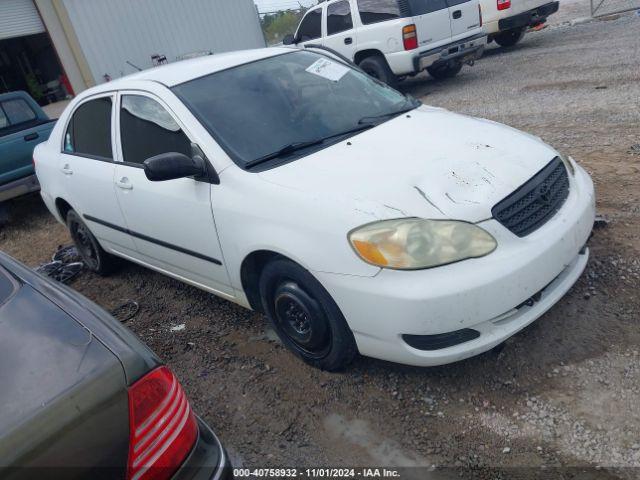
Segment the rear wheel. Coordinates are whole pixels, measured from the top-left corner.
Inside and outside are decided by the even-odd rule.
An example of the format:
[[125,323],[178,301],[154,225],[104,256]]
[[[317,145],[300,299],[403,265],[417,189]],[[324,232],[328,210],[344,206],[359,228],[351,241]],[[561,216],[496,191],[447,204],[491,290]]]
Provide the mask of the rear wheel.
[[359,64],[360,68],[369,75],[385,83],[393,88],[396,88],[398,84],[398,79],[394,73],[391,70],[385,58],[379,54],[364,58]]
[[83,262],[88,269],[100,275],[106,275],[112,272],[117,265],[117,259],[102,249],[97,240],[90,231],[79,215],[73,209],[67,213],[66,222],[74,243]]
[[494,40],[502,47],[509,47],[513,46],[517,43],[524,37],[526,28],[522,27],[502,32],[494,36]]
[[459,62],[450,62],[438,65],[433,65],[427,68],[428,73],[436,80],[442,80],[455,77],[461,70],[463,66],[463,64]]
[[323,370],[334,371],[343,369],[353,360],[357,353],[357,349],[353,335],[338,307],[323,286],[305,269],[286,259],[279,259],[269,263],[262,272],[260,283],[260,291],[263,307],[274,329],[284,344],[292,351],[310,365]]

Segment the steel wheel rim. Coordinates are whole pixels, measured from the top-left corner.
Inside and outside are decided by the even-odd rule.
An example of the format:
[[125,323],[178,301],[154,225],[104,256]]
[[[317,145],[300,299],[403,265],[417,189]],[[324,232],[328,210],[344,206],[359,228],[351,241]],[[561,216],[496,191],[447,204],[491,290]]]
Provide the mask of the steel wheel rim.
[[79,223],[74,223],[74,227],[72,230],[73,238],[79,253],[86,265],[90,268],[97,269],[99,263],[97,250],[93,240],[91,234],[85,226]]

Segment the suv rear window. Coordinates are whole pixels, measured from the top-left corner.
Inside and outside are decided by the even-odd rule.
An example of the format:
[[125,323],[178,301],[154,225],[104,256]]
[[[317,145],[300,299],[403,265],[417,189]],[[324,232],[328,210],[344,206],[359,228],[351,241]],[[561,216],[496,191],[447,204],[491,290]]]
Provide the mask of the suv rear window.
[[10,296],[11,296],[15,289],[15,283],[1,267],[0,269],[0,305],[4,304]]
[[327,35],[331,35],[352,29],[353,27],[350,4],[348,0],[344,0],[329,5],[327,9]]
[[362,23],[366,25],[395,19],[403,17],[402,10],[398,0],[358,0],[358,7]]

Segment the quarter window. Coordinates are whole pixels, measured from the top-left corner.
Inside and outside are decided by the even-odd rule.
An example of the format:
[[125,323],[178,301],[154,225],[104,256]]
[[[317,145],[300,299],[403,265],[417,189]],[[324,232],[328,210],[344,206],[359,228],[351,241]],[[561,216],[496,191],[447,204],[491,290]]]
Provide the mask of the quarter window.
[[120,134],[124,161],[128,163],[141,164],[147,159],[164,153],[177,152],[191,157],[191,142],[179,125],[168,111],[158,102],[148,97],[137,95],[123,95],[120,113]]
[[358,7],[362,23],[366,25],[399,18],[403,16],[402,15],[398,0],[358,0]]
[[353,27],[350,4],[349,1],[341,1],[329,5],[327,11],[327,34],[331,35],[352,29]]
[[64,141],[64,151],[68,153],[108,160],[112,160],[112,139],[111,135],[112,101],[111,97],[105,97],[86,102],[76,109],[69,124]]
[[316,10],[309,11],[302,21],[298,31],[298,39],[303,42],[319,38],[321,37],[321,23],[322,9],[314,9]]

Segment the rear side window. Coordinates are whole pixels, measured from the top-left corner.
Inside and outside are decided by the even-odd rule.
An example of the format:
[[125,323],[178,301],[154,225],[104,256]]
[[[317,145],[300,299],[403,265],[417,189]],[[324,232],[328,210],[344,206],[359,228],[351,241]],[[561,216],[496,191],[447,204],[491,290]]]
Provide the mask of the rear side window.
[[[410,6],[412,15],[416,16],[421,15],[448,8],[447,0],[407,0]],[[455,0],[461,3],[469,0]],[[449,0],[450,4],[453,0]]]
[[141,164],[147,159],[164,153],[177,152],[191,157],[191,142],[171,115],[161,104],[150,98],[138,95],[123,95],[120,113],[120,134],[124,161],[128,163]]
[[321,23],[322,9],[314,9],[316,10],[309,11],[302,21],[298,33],[298,39],[303,42],[319,38],[321,37]]
[[64,152],[99,159],[113,160],[111,130],[112,100],[109,96],[86,102],[76,109],[69,124],[64,141]]
[[[29,122],[34,120],[38,117],[25,100],[19,98],[2,102],[2,109],[9,124],[14,125]],[[0,125],[2,124],[2,120],[0,120]]]
[[358,7],[362,23],[367,25],[403,17],[398,0],[358,0]]
[[349,1],[345,0],[345,1],[336,2],[328,6],[327,11],[327,34],[331,35],[352,29],[353,25],[350,5]]

